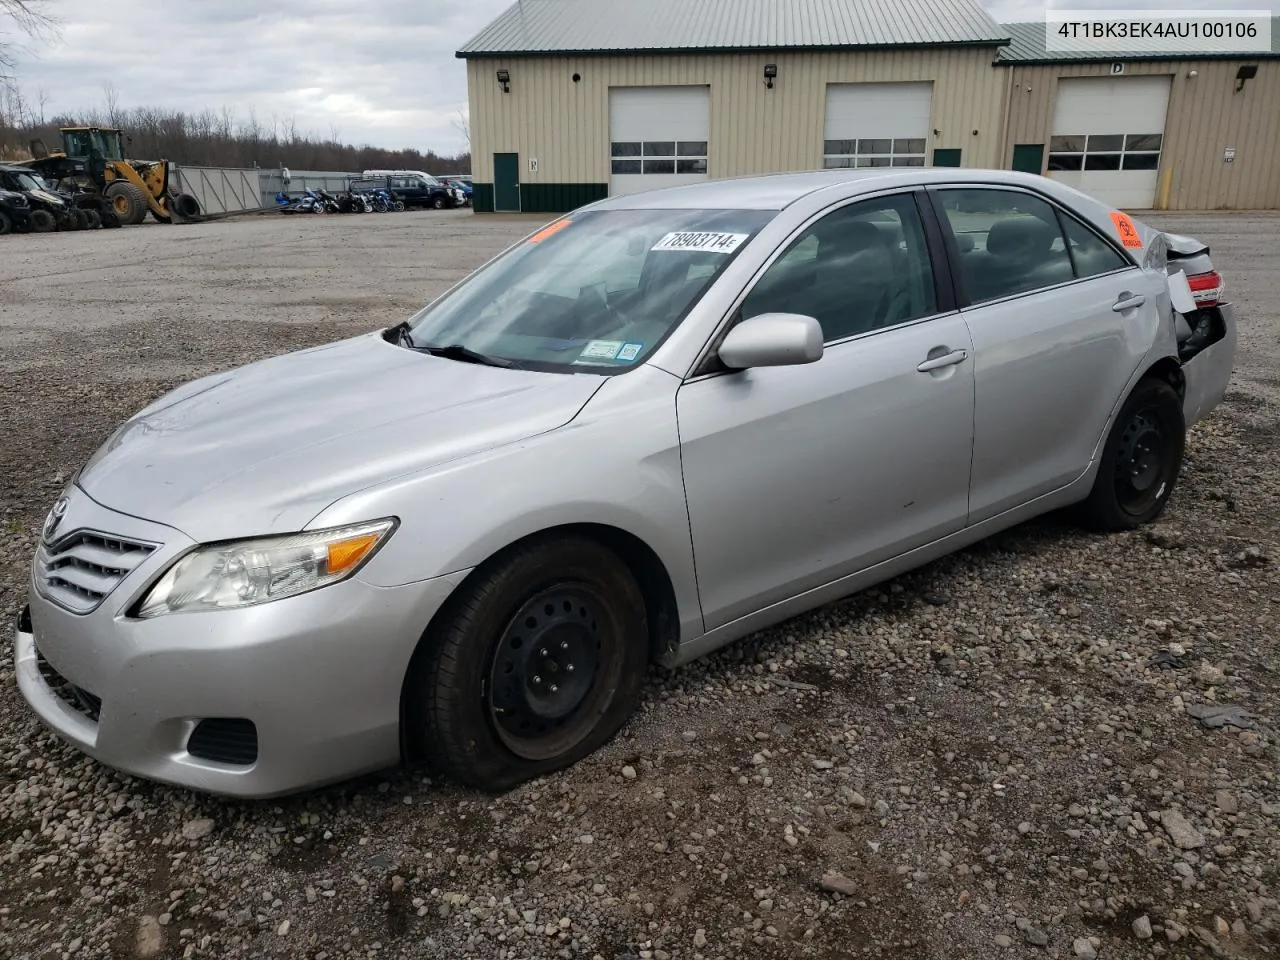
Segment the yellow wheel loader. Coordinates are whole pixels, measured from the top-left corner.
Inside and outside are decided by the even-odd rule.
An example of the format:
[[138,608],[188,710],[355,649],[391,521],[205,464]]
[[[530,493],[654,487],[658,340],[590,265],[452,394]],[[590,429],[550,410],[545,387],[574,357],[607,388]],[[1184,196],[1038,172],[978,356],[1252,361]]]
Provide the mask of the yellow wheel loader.
[[146,161],[124,159],[121,130],[102,127],[61,127],[62,147],[61,151],[49,152],[41,140],[33,140],[30,145],[33,158],[25,164],[64,190],[93,191],[99,193],[121,224],[140,224],[149,211],[158,222],[168,223],[176,219],[195,219],[200,213],[198,202],[190,195],[170,193],[170,164],[168,160]]

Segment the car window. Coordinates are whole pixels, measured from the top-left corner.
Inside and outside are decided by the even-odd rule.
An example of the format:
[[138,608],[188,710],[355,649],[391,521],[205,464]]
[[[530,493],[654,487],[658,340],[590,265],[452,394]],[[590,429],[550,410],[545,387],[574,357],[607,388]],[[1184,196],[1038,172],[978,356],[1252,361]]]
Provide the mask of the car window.
[[948,222],[958,242],[960,275],[971,303],[979,303],[1028,292],[1070,281],[1074,278],[1071,258],[1054,208],[1045,201],[1026,193],[994,189],[950,189],[939,191]]
[[912,195],[904,194],[853,203],[829,214],[805,230],[771,266],[744,301],[741,313],[743,319],[769,312],[799,313],[817,318],[823,330],[824,340],[830,342],[932,314],[937,311],[933,272],[922,226]]
[[1085,278],[1129,267],[1133,265],[1117,251],[1084,225],[1068,215],[1060,214],[1071,249],[1071,254],[1076,278]]

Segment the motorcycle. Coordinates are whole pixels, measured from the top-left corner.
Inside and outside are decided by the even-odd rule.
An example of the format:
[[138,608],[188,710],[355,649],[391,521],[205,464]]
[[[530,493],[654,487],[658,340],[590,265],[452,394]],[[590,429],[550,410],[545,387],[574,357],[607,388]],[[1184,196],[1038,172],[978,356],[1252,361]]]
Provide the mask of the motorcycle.
[[291,198],[283,192],[277,193],[275,200],[280,209],[280,213],[309,213],[320,214],[328,212],[328,207],[321,195],[323,191],[308,189],[300,196]]

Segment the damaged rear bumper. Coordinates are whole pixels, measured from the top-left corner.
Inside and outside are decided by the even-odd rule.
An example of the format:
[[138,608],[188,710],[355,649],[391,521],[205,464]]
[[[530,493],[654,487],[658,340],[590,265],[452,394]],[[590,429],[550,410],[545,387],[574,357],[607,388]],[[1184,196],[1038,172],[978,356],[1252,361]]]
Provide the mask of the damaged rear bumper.
[[1184,417],[1188,427],[1200,420],[1222,401],[1229,386],[1234,366],[1237,343],[1237,331],[1233,304],[1223,303],[1204,312],[1215,328],[1208,344],[1183,361],[1182,368],[1185,380]]

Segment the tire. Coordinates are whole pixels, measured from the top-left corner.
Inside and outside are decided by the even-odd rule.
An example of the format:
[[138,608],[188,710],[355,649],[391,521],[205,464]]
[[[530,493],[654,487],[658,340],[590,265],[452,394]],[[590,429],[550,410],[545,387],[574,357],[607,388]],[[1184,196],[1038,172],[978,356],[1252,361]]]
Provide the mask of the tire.
[[82,213],[86,219],[87,229],[100,229],[103,225],[101,217],[97,210],[85,208],[82,208]]
[[12,219],[7,212],[0,210],[0,236],[8,235],[13,232],[14,227]]
[[105,195],[120,223],[128,225],[137,225],[142,223],[148,213],[149,208],[145,195],[141,189],[126,181],[119,180],[112,183],[106,188]]
[[180,217],[186,219],[192,219],[200,216],[201,210],[198,200],[193,195],[182,193],[172,196],[170,209]]
[[518,547],[480,570],[460,590],[426,634],[410,668],[405,690],[407,734],[421,749],[432,768],[458,783],[492,792],[506,791],[524,781],[569,767],[610,740],[636,710],[647,664],[648,630],[644,599],[629,569],[615,554],[591,539],[562,536]]
[[122,225],[119,219],[110,207],[106,205],[99,214],[102,228],[105,229],[119,229]]
[[47,210],[43,209],[32,209],[30,216],[30,227],[32,232],[41,233],[54,232],[57,228],[57,222],[55,217]]
[[433,208],[437,210],[443,210],[446,206],[446,199],[442,196],[437,196],[433,199],[432,204]]
[[1180,397],[1170,384],[1153,376],[1140,381],[1123,405],[1108,436],[1094,484],[1089,496],[1078,508],[1079,519],[1089,529],[1105,532],[1130,530],[1153,521],[1163,512],[1171,496],[1179,475],[1185,446],[1185,424]]
[[393,208],[395,212],[404,212],[406,208],[405,203],[398,200],[394,202]]
[[74,230],[85,230],[89,228],[89,221],[84,211],[78,208],[73,208],[69,213],[69,218],[71,222],[70,228]]

